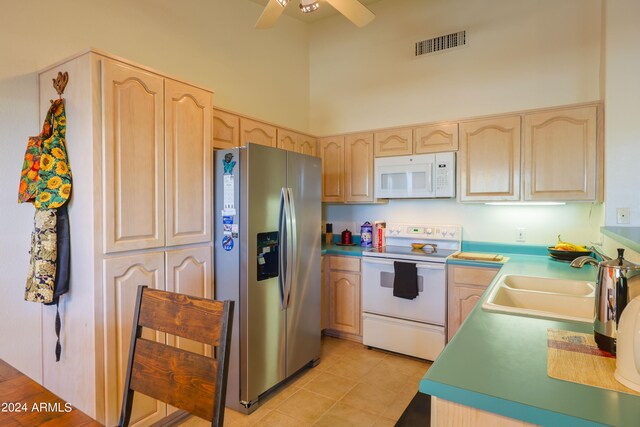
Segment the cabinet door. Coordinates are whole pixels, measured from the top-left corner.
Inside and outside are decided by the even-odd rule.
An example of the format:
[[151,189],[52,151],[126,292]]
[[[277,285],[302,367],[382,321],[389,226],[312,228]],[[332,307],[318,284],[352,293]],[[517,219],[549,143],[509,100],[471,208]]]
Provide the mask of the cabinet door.
[[104,227],[104,252],[110,252],[159,247],[165,245],[164,188],[164,101],[163,79],[157,75],[109,60],[102,60],[103,135],[104,153],[103,165],[104,207],[103,215]]
[[[212,270],[212,248],[208,246],[168,251],[166,253],[166,290],[172,292],[209,299],[213,299]],[[180,337],[170,335],[166,337],[168,344],[200,354],[210,355],[210,346]]]
[[296,151],[303,154],[313,156],[318,156],[317,139],[313,137],[306,135],[298,135],[298,140],[297,147]]
[[360,303],[361,299],[360,292],[360,274],[332,271],[329,274],[329,321],[328,328],[338,331],[356,335],[360,335],[361,312]]
[[[106,370],[105,387],[107,395],[105,404],[106,418],[106,425],[116,425],[119,417],[127,369],[134,312],[138,286],[143,285],[157,289],[164,289],[164,255],[160,252],[112,258],[104,260],[104,311],[106,322],[105,329],[106,345],[105,360]],[[133,404],[132,425],[146,425],[166,416],[166,404],[136,392]],[[164,342],[164,334],[155,335],[146,330],[142,335],[146,338]]]
[[211,241],[212,205],[211,185],[212,179],[212,151],[210,146],[211,114],[211,93],[167,78],[165,86],[166,186],[166,245],[178,245]]
[[520,116],[507,117],[465,122],[460,123],[460,149],[458,156],[460,195],[460,201],[467,201],[520,200]]
[[573,200],[590,201],[597,200],[597,106],[580,107],[525,115],[524,148],[524,167],[525,175],[524,200],[558,200],[569,201]]
[[277,129],[277,148],[278,148],[290,151],[296,151],[297,145],[298,135],[297,133],[282,129]]
[[375,157],[384,157],[406,155],[411,155],[413,152],[413,132],[411,128],[403,128],[374,132],[374,153]]
[[450,340],[479,300],[481,296],[498,272],[498,268],[471,267],[450,265],[447,272],[448,290],[448,320],[447,322],[448,340]]
[[345,200],[344,195],[344,137],[321,138],[319,142],[320,150],[320,156],[322,160],[322,202],[342,202]]
[[275,127],[264,123],[241,117],[240,121],[241,143],[242,147],[248,143],[254,143],[273,147],[277,147],[277,132]]
[[213,148],[222,149],[229,149],[239,146],[239,117],[235,115],[222,111],[213,109],[212,118],[212,144]]
[[372,202],[374,199],[374,188],[373,181],[374,177],[373,166],[373,134],[365,133],[366,134],[348,135],[345,139],[345,172],[344,176],[345,188],[345,202]]
[[419,154],[452,151],[457,151],[459,147],[458,134],[458,123],[450,123],[448,124],[440,124],[423,126],[415,128],[414,132],[415,148],[414,150],[415,154]]
[[447,329],[448,327],[448,339],[450,340],[455,334],[463,322],[480,299],[485,289],[484,287],[477,287],[456,285],[449,289],[451,293],[450,299]]

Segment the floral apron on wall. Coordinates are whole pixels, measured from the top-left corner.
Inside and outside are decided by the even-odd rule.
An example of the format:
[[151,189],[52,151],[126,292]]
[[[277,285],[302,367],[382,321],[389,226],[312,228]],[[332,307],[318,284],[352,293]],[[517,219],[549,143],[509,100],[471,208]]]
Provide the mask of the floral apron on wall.
[[[70,237],[68,216],[66,203],[71,195],[71,176],[65,144],[66,126],[66,117],[63,98],[53,101],[45,119],[42,131],[38,136],[29,138],[24,160],[19,189],[18,202],[33,202],[36,208],[34,219],[34,227],[31,237],[30,261],[25,290],[25,300],[58,306],[59,296],[69,291]],[[56,316],[56,332],[58,339],[56,345],[56,361],[59,361],[61,351],[60,340],[60,318],[58,310]]]

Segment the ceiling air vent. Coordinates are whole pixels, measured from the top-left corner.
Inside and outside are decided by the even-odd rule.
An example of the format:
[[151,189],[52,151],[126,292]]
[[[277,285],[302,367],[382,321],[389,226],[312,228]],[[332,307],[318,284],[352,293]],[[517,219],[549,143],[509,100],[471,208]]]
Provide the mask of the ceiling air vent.
[[445,50],[466,46],[467,41],[466,30],[465,30],[420,41],[415,43],[415,55],[416,57],[424,55],[436,53]]

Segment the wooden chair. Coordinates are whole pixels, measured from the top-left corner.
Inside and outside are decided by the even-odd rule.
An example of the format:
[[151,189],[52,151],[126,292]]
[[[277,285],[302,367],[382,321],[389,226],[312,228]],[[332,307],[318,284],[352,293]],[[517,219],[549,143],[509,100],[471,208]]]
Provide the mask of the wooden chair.
[[[186,415],[184,411],[210,421],[212,426],[223,426],[223,421],[234,301],[216,301],[153,289],[139,285],[137,297],[123,402],[119,426],[128,426],[130,421],[134,392],[139,392],[181,409],[180,413]],[[213,345],[215,349],[215,359],[142,338],[142,327]],[[167,418],[179,419],[179,415]],[[160,420],[164,426],[166,420]]]

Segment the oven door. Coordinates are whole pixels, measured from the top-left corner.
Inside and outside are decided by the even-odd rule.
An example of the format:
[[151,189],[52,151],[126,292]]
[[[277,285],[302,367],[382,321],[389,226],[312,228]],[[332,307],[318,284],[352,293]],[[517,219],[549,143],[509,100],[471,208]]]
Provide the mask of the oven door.
[[445,325],[446,291],[445,263],[416,262],[419,293],[415,299],[406,299],[393,296],[394,266],[394,261],[408,262],[403,260],[385,259],[370,257],[363,257],[362,297],[363,311],[369,313],[443,326]]

